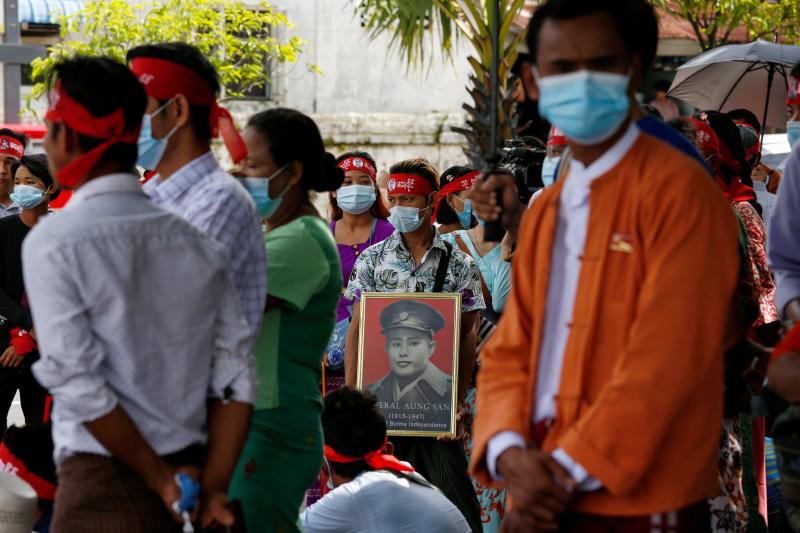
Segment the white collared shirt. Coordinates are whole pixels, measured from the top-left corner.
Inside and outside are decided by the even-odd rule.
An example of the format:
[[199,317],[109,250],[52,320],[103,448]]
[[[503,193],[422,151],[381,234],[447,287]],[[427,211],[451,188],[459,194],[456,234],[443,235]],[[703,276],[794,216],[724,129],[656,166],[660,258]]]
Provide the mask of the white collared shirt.
[[251,336],[228,271],[228,257],[223,247],[182,219],[150,203],[133,174],[113,174],[94,179],[77,189],[66,209],[43,218],[29,234],[22,247],[24,276],[42,358],[32,366],[36,379],[54,395],[53,433],[57,463],[76,453],[110,454],[89,432],[84,424],[108,414],[117,404],[125,410],[150,446],[162,456],[206,441],[207,399],[213,397],[253,403],[256,396],[255,365],[249,349]]
[[[581,265],[580,258],[584,251],[588,227],[591,185],[594,180],[612,170],[632,148],[641,133],[633,122],[622,137],[598,159],[587,167],[572,157],[559,200],[558,217],[550,264],[550,270],[542,341],[540,350],[534,404],[533,424],[548,418],[554,418],[556,413],[555,398],[559,390],[565,350],[568,341]],[[487,465],[492,475],[496,478],[496,461],[505,450],[514,446],[525,447],[525,439],[514,431],[503,431],[491,438],[487,450]],[[601,486],[599,481],[590,477],[585,469],[571,459],[561,448],[552,454],[570,473],[582,490],[595,490]]]

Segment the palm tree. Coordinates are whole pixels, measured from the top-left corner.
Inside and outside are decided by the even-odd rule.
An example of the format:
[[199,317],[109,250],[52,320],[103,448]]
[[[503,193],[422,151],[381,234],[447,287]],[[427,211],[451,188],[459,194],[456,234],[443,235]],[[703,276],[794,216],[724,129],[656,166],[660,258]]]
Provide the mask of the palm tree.
[[400,53],[409,68],[425,64],[427,47],[438,48],[446,58],[452,58],[453,44],[458,37],[467,39],[474,49],[468,59],[472,70],[467,87],[472,101],[463,105],[468,117],[465,127],[452,129],[466,137],[467,146],[463,151],[474,168],[483,168],[490,145],[491,112],[490,107],[490,84],[492,57],[492,35],[494,3],[500,1],[499,43],[508,43],[501,49],[498,73],[499,85],[498,122],[500,139],[511,139],[516,131],[515,104],[513,96],[514,79],[510,71],[517,58],[517,48],[524,39],[526,31],[512,35],[512,24],[525,5],[526,0],[359,0],[356,11],[372,38],[385,33],[391,34],[391,46]]

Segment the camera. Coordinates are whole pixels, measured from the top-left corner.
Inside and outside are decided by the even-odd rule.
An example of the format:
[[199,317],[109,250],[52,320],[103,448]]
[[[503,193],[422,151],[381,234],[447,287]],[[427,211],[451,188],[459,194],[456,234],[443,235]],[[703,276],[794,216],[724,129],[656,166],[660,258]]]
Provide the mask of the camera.
[[547,153],[546,146],[536,137],[521,137],[517,139],[506,140],[500,151],[501,160],[498,165],[498,169],[513,176],[517,184],[520,203],[527,204],[531,196],[544,186],[541,176],[543,163]]

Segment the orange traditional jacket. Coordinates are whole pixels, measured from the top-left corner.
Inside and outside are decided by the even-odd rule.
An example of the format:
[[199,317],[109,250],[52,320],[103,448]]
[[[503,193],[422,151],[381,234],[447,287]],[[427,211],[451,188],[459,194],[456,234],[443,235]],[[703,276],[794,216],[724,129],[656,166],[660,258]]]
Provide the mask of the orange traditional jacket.
[[[542,447],[547,451],[562,448],[605,487],[597,492],[577,492],[571,510],[613,516],[634,516],[676,510],[717,493],[716,466],[723,405],[723,337],[739,271],[738,226],[732,210],[702,166],[656,138],[642,134],[617,166],[591,184],[589,221],[570,334],[565,350],[555,421]],[[530,440],[539,352],[543,329],[551,256],[563,179],[544,194],[524,217],[513,263],[513,287],[501,322],[481,354],[472,471],[483,483],[491,483],[485,461],[487,442],[500,431],[513,430]]]

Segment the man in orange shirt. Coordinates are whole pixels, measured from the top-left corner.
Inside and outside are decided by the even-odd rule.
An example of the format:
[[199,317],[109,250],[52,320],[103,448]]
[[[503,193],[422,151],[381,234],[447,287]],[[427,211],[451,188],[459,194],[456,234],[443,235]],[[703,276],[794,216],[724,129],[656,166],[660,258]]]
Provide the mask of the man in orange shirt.
[[722,341],[739,269],[737,222],[702,165],[654,136],[642,134],[632,118],[636,90],[655,52],[658,26],[651,6],[644,0],[550,0],[535,11],[528,35],[541,114],[566,135],[572,156],[563,177],[544,193],[522,220],[513,269],[513,284],[509,304],[495,334],[484,349],[479,377],[473,472],[483,482],[506,482],[514,506],[507,516],[507,531],[628,532],[672,531],[677,533],[708,531],[710,523],[706,498],[715,493],[717,452],[722,410]]

